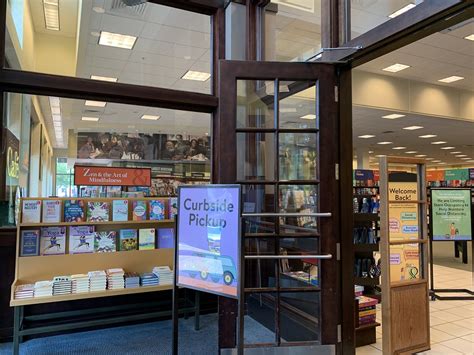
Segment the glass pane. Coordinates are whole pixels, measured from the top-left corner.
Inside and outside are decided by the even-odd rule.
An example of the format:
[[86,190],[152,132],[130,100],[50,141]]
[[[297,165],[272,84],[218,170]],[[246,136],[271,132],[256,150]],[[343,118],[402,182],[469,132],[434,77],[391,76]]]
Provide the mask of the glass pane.
[[[268,259],[245,259],[245,288],[257,288],[276,287],[276,261]],[[267,245],[267,247],[272,247]]]
[[273,81],[238,80],[237,80],[237,128],[274,128],[274,86],[275,86]]
[[[46,4],[42,1],[15,0],[7,2],[7,15],[6,54],[9,65],[13,69],[84,78],[207,93],[211,93],[211,25],[210,16],[191,12],[143,1],[137,2],[137,6],[127,6],[121,1],[60,1],[55,4]],[[44,13],[46,5],[49,11],[46,20]]]
[[318,238],[309,238],[305,237],[301,238],[295,237],[297,238],[289,238],[285,237],[280,239],[280,253],[283,254],[293,255],[310,254],[319,254],[319,242]]
[[280,180],[312,180],[317,179],[317,133],[281,133],[279,136],[279,155],[280,159],[279,174]]
[[296,259],[284,259],[280,260],[281,273],[280,276],[280,287],[282,290],[286,288],[303,288],[313,286],[319,286],[319,263],[316,259],[307,259],[298,260]]
[[282,341],[292,342],[305,341],[320,341],[320,328],[319,324],[320,314],[320,292],[300,292],[298,293],[282,293],[280,301],[280,320]]
[[274,134],[270,133],[237,133],[237,180],[265,180],[270,181],[274,180],[274,161],[275,153]]
[[405,244],[403,245],[394,245],[390,246],[390,274],[391,282],[404,281],[422,278],[421,271],[420,244]]
[[247,305],[246,314],[247,314],[244,319],[244,340],[245,344],[275,343],[275,331],[276,327],[275,318],[275,303],[276,297],[275,293],[255,293],[253,294],[247,294],[245,297],[246,307]]
[[[266,213],[275,212],[275,189],[273,185],[242,185],[242,195],[243,213]],[[246,217],[245,231],[246,235],[259,234],[275,234],[275,217]]]
[[[280,212],[287,213],[314,213],[318,212],[318,185],[281,185],[279,188],[279,206]],[[280,218],[280,233],[283,233],[287,235],[294,234],[312,234],[317,232],[317,219],[312,217],[287,217],[283,218]]]
[[280,82],[279,107],[279,127],[282,128],[302,129],[317,128],[317,120],[316,89],[315,82],[301,82]]

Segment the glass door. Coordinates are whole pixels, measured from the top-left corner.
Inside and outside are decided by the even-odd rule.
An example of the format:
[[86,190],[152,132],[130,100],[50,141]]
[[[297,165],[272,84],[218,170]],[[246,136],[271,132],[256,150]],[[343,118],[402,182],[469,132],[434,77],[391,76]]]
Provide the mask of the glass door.
[[[338,211],[337,161],[339,144],[337,130],[337,93],[335,67],[327,64],[301,63],[268,63],[233,61],[220,61],[221,78],[219,116],[215,128],[217,159],[215,175],[220,183],[238,183],[242,185],[243,223],[243,236],[245,242],[245,315],[243,324],[244,342],[249,351],[267,346],[278,353],[278,348],[292,346],[304,351],[315,348],[320,353],[333,353],[340,339],[340,281],[337,245],[339,240]],[[232,322],[221,315],[219,328],[222,333],[231,334]],[[227,314],[221,310],[232,306],[220,301],[220,314]],[[232,346],[221,342],[221,347]]]

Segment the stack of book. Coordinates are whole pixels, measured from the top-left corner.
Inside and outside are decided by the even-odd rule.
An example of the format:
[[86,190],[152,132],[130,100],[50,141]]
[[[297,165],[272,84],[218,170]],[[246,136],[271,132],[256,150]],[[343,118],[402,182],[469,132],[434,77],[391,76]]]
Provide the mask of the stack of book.
[[71,275],[72,285],[72,293],[76,294],[79,293],[89,292],[89,276],[86,274],[73,274],[75,275]]
[[14,295],[15,299],[22,299],[33,298],[34,296],[34,284],[22,284],[24,285],[19,285],[15,287]]
[[364,286],[356,285],[354,286],[355,296],[356,298],[362,296],[363,296],[364,288]]
[[159,284],[162,285],[171,285],[173,282],[173,273],[171,269],[167,266],[157,266],[153,268],[153,272],[159,279]]
[[159,285],[159,280],[158,276],[153,273],[144,273],[140,275],[140,278],[141,286],[155,286]]
[[124,274],[125,278],[125,288],[136,288],[140,286],[140,278],[138,274],[139,273],[132,272],[128,272]]
[[107,278],[107,288],[111,290],[116,289],[122,289],[125,287],[124,276],[124,270],[121,268],[112,268],[106,270]]
[[53,295],[62,295],[71,294],[72,290],[72,287],[71,280],[70,276],[57,276],[53,278]]
[[92,271],[88,272],[89,279],[90,283],[90,291],[105,291],[106,289],[106,273],[103,269],[98,271]]
[[45,281],[38,281],[35,283],[34,290],[34,297],[49,297],[53,296],[53,282],[49,280]]
[[357,299],[359,299],[359,326],[362,326],[372,324],[376,322],[376,306],[379,300],[365,296],[361,296]]

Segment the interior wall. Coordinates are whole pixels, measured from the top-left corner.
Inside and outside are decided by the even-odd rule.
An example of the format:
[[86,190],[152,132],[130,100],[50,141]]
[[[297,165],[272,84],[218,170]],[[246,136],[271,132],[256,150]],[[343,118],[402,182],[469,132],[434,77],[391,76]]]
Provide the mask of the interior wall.
[[37,33],[35,37],[36,39],[36,50],[35,54],[36,58],[36,70],[40,72],[68,76],[75,76],[76,70],[76,42],[75,38],[69,38]]

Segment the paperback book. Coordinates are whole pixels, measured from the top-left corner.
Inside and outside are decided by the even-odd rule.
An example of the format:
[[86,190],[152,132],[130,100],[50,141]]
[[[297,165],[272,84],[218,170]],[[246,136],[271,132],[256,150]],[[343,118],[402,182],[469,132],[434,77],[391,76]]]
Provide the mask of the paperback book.
[[164,220],[165,218],[165,202],[162,200],[152,200],[149,202],[150,212],[150,220]]
[[22,223],[40,223],[41,221],[41,200],[23,200],[22,207]]
[[153,228],[150,228],[146,229],[140,229],[139,232],[139,250],[150,250],[155,249],[155,229]]
[[169,198],[168,202],[169,206],[168,207],[168,211],[169,219],[174,219],[178,212],[178,199],[175,197],[171,197],[173,198]]
[[113,221],[128,221],[128,200],[114,200],[112,204],[112,215]]
[[61,222],[61,201],[59,200],[45,200],[43,201],[42,222],[45,223],[56,223]]
[[107,202],[93,201],[89,201],[87,204],[87,221],[94,222],[104,222],[109,221],[109,212],[110,204]]
[[133,220],[135,221],[139,221],[146,220],[147,218],[147,206],[146,201],[134,201],[132,202],[133,210]]
[[172,228],[161,228],[157,230],[157,247],[161,249],[162,248],[174,248],[174,229]]
[[64,201],[64,221],[67,222],[81,222],[85,221],[85,214],[84,209],[85,205],[83,200],[68,200]]
[[107,231],[105,232],[95,232],[94,249],[94,251],[98,253],[109,252],[114,252],[117,250],[116,247],[116,232],[114,231]]
[[137,250],[138,239],[137,234],[137,230],[133,229],[121,229],[119,235],[119,249],[120,251],[124,251]]
[[39,250],[40,230],[21,230],[21,237],[20,256],[39,256]]
[[66,248],[66,227],[41,227],[40,250],[40,255],[60,255],[65,254]]
[[69,254],[94,253],[94,246],[95,230],[94,226],[69,226]]

